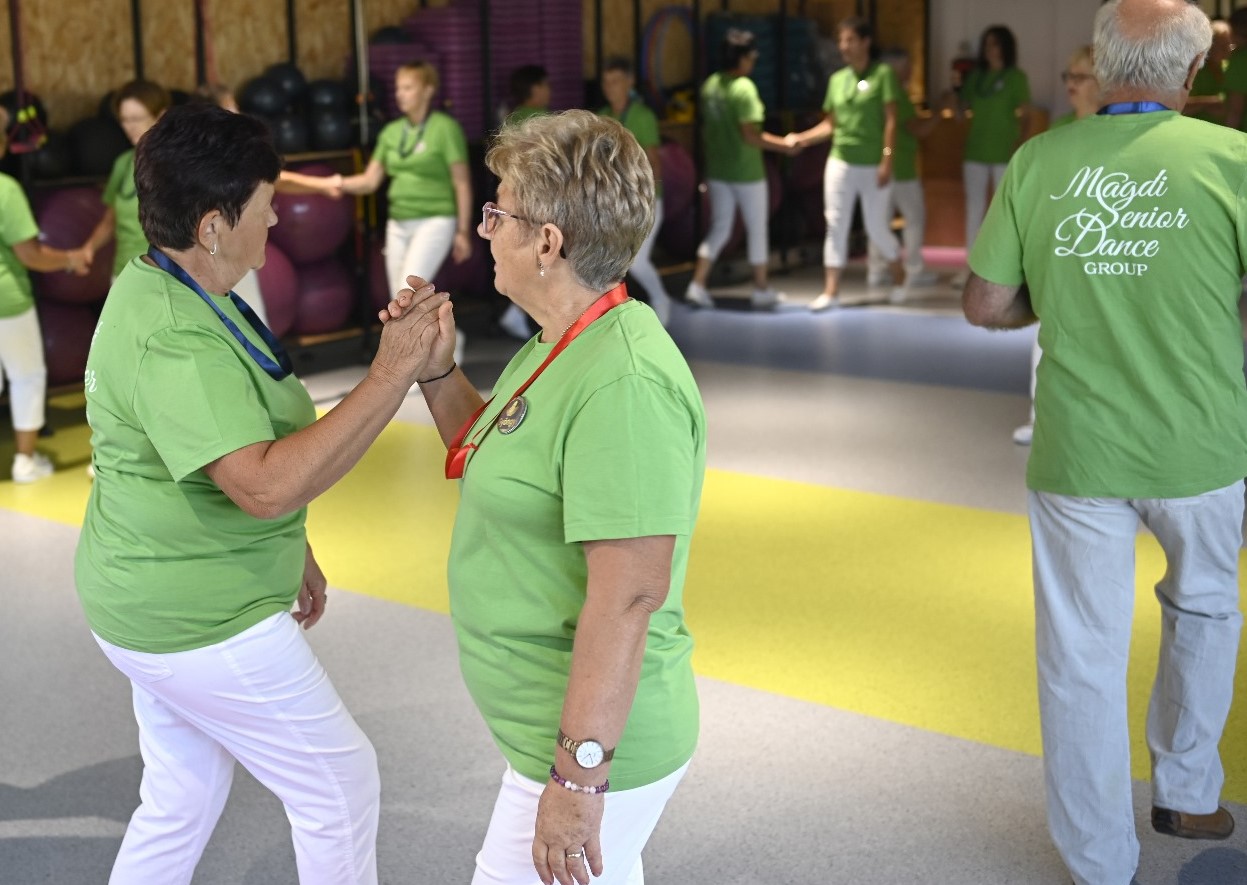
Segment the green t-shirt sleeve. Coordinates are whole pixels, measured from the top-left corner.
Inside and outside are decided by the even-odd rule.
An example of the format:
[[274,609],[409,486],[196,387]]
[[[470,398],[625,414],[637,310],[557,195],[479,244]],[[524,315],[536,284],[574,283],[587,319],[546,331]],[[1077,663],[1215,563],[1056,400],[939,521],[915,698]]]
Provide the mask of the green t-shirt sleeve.
[[756,86],[750,78],[741,76],[735,78],[731,87],[729,100],[735,112],[735,116],[740,123],[752,123],[761,124],[765,118],[765,106],[761,100]]
[[0,214],[0,239],[8,247],[39,237],[39,230],[28,201],[20,186],[15,180],[9,178],[6,180],[0,179],[3,183],[3,199],[0,203],[4,210]]
[[1239,275],[1247,275],[1247,177],[1239,187],[1236,197],[1237,210],[1236,215],[1237,222],[1236,226],[1239,254]]
[[1016,170],[1024,161],[1020,154],[1024,147],[1008,166],[1000,186],[994,196],[969,256],[969,265],[972,271],[984,280],[1003,286],[1020,286],[1025,280],[1023,264],[1023,246],[1015,212]]
[[618,380],[597,391],[574,417],[565,442],[563,466],[564,532],[567,543],[606,539],[691,534],[694,517],[692,510],[696,455],[695,422],[675,392],[651,380],[633,375]]
[[901,94],[901,87],[894,71],[887,65],[880,65],[883,69],[882,74],[881,93],[881,97],[884,104],[897,102]]
[[657,119],[653,112],[637,100],[629,119],[629,127],[641,148],[657,147],[660,145],[660,134]]
[[1247,94],[1247,53],[1236,51],[1230,58],[1225,69],[1222,84],[1225,93]]
[[102,200],[106,206],[114,207],[117,199],[124,186],[126,174],[130,167],[128,158],[133,152],[127,151],[120,155],[115,161],[106,184]]
[[277,439],[269,415],[259,400],[251,377],[241,364],[239,354],[219,337],[200,331],[165,330],[151,337],[141,358],[135,384],[133,407],[148,439],[175,481],[180,481],[221,456],[257,442]]
[[834,98],[833,85],[835,81],[835,76],[834,74],[828,78],[827,87],[825,93],[824,101],[822,105],[822,110],[829,114],[834,114]]
[[459,162],[466,163],[468,158],[468,151],[466,139],[462,127],[450,115],[442,115],[444,124],[443,143],[443,149],[447,166]]
[[1019,69],[1015,68],[1010,71],[1009,82],[1009,87],[1011,91],[1012,107],[1018,109],[1030,103],[1030,95],[1028,79],[1025,73]]

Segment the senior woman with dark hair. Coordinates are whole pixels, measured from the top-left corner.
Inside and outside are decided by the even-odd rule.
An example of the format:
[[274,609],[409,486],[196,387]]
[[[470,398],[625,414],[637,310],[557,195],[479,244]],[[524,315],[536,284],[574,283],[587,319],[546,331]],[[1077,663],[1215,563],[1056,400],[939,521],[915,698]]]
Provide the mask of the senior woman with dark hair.
[[508,764],[491,823],[477,860],[474,885],[588,882],[642,884],[641,851],[690,761],[698,735],[698,702],[690,660],[692,642],[683,618],[683,590],[689,543],[699,505],[705,462],[705,417],[697,387],[680,353],[651,310],[628,298],[621,281],[654,222],[654,180],[644,150],[619,122],[584,111],[567,111],[502,129],[485,160],[500,182],[496,203],[485,203],[479,233],[491,243],[497,289],[529,313],[542,327],[505,369],[487,403],[451,361],[454,326],[443,309],[428,374],[445,378],[420,386],[448,449],[446,475],[462,480],[449,564],[451,606],[465,681]]
[[379,790],[375,751],[347,711],[299,629],[313,626],[324,613],[326,581],[305,538],[305,505],[347,473],[385,426],[424,367],[425,339],[437,335],[436,314],[446,299],[418,280],[413,307],[385,328],[369,375],[336,407],[320,420],[279,343],[231,288],[245,273],[263,264],[268,228],[278,222],[270,204],[281,164],[260,121],[203,104],[171,108],[139,142],[135,162],[140,220],[151,249],[124,266],[105,304],[88,360],[85,387],[97,476],[91,492],[76,558],[76,583],[89,626],[107,658],[130,679],[144,765],[140,799],[114,864],[112,883],[188,883],[226,801],[236,759],[284,802],[291,825],[300,883],[376,883],[375,851]]

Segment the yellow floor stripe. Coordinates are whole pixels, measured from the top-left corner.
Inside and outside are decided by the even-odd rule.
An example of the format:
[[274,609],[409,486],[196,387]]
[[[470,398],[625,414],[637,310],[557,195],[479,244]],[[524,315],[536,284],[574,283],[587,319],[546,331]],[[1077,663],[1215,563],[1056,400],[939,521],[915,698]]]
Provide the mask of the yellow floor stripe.
[[[686,590],[699,674],[995,746],[1039,754],[1028,531],[1024,517],[710,470]],[[308,531],[326,573],[336,586],[440,612],[446,612],[445,559],[457,493],[454,484],[439,478],[443,448],[432,428],[395,423],[384,434],[358,468],[312,507]],[[1130,696],[1135,776],[1149,776],[1142,726],[1159,641],[1159,617],[1151,586],[1163,571],[1163,556],[1151,538],[1139,540],[1136,616],[1130,671]],[[77,526],[89,484],[80,470],[70,470],[31,487],[0,483],[0,507]],[[1247,665],[1240,664],[1236,681],[1238,700],[1221,747],[1227,772],[1226,799],[1247,802]]]

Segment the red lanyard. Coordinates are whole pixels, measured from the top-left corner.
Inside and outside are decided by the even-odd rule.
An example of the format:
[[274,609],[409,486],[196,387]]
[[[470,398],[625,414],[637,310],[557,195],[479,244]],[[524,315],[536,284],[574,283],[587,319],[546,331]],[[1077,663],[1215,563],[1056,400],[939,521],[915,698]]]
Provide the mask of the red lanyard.
[[[547,357],[528,380],[515,392],[508,402],[522,395],[563,350],[582,332],[595,321],[629,298],[623,282],[596,301],[564,332]],[[464,475],[470,453],[478,448],[497,422],[490,422],[479,432],[477,441],[465,445],[464,440],[475,423],[493,401],[492,396],[462,426],[448,450],[445,465],[446,479],[461,479]]]

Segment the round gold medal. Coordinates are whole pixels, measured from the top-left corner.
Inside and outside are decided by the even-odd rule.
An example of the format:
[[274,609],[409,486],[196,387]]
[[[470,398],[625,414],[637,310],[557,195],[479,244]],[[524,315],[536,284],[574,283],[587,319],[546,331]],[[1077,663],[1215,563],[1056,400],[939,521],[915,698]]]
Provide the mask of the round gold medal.
[[496,424],[499,433],[506,435],[511,433],[518,429],[527,414],[528,405],[524,396],[516,395],[507,405],[497,419]]

